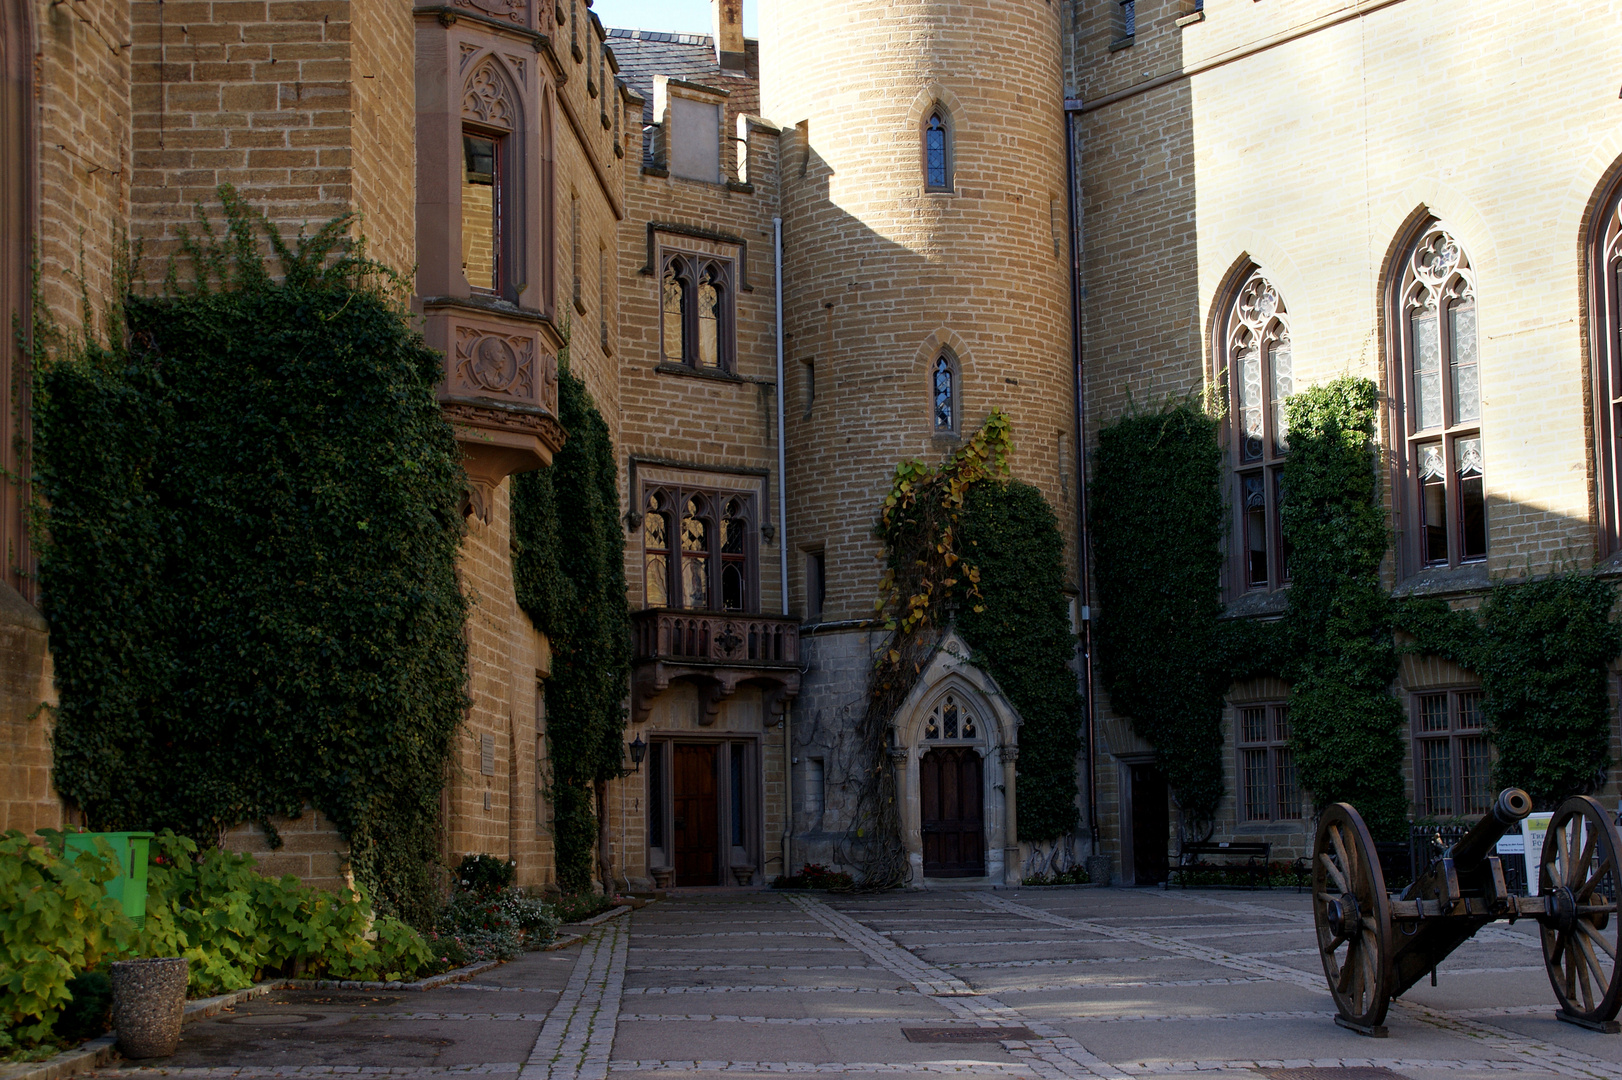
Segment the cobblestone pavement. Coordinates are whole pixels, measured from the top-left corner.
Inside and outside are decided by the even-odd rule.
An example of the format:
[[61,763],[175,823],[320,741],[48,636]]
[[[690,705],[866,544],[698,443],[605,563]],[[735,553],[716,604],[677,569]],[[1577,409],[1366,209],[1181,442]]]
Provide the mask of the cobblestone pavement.
[[1420,985],[1391,1009],[1389,1039],[1369,1039],[1334,1026],[1304,894],[1082,889],[925,892],[864,897],[722,891],[670,899],[596,928],[579,947],[526,957],[459,986],[421,993],[282,992],[188,1027],[180,1053],[162,1063],[109,1069],[103,1080],[147,1080],[159,1074],[208,1080],[372,1074],[420,1078],[499,1073],[526,1080],[742,1077],[818,1073],[1110,1080],[1193,1072],[1246,1080],[1452,1080],[1564,1077],[1622,1080],[1622,1040],[1556,1023],[1533,922],[1487,928],[1439,968],[1440,986]]

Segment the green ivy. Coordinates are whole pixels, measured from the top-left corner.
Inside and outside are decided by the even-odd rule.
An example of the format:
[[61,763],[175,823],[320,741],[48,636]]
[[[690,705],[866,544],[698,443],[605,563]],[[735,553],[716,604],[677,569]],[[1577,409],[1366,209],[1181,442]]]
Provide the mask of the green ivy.
[[1072,663],[1076,651],[1065,594],[1064,543],[1054,512],[1037,488],[1019,481],[984,480],[968,487],[961,523],[960,550],[979,571],[980,603],[960,606],[955,625],[973,651],[973,660],[994,678],[1022,719],[1019,734],[1017,826],[1020,840],[1042,841],[1064,836],[1077,826],[1077,758],[1082,746],[1079,732],[1082,704]]
[[552,673],[545,686],[550,787],[558,882],[567,893],[591,888],[597,832],[594,795],[601,784],[623,774],[624,701],[629,680],[630,634],[616,461],[609,430],[582,382],[567,371],[567,351],[560,358],[560,420],[569,437],[550,467],[516,476],[512,485],[512,559],[517,601],[552,645]]
[[1551,808],[1570,795],[1589,793],[1603,786],[1609,765],[1610,710],[1608,687],[1610,666],[1622,653],[1622,628],[1610,618],[1618,594],[1613,584],[1583,573],[1545,579],[1496,582],[1478,612],[1450,610],[1441,600],[1410,600],[1399,609],[1400,626],[1417,640],[1410,648],[1443,656],[1476,673],[1482,680],[1484,720],[1498,754],[1494,767],[1494,785],[1524,787],[1540,807]]
[[[466,700],[465,604],[456,580],[464,483],[458,446],[434,399],[443,360],[414,332],[399,283],[386,269],[345,248],[346,217],[289,247],[263,217],[222,187],[228,228],[223,238],[208,230],[185,245],[195,281],[159,296],[127,296],[109,313],[110,341],[72,340],[43,325],[34,386],[43,610],[49,620],[58,693],[53,783],[98,828],[171,828],[211,845],[228,826],[316,806],[349,837],[357,876],[388,908],[425,921],[444,877],[435,854],[440,792]],[[284,277],[275,281],[258,249],[262,239],[274,250]]]
[[1290,683],[1291,740],[1300,784],[1320,806],[1340,800],[1355,805],[1377,839],[1403,839],[1408,808],[1403,776],[1405,717],[1390,688],[1398,673],[1389,599],[1381,585],[1379,567],[1390,542],[1379,487],[1376,441],[1377,389],[1369,380],[1348,377],[1306,390],[1287,401],[1290,448],[1282,476],[1281,526],[1289,554],[1288,610],[1282,629],[1288,654],[1280,672]]
[[1216,422],[1190,401],[1179,401],[1158,411],[1131,413],[1101,430],[1090,492],[1092,545],[1099,606],[1097,641],[1101,680],[1112,704],[1152,746],[1185,818],[1197,828],[1213,820],[1223,795],[1221,716],[1227,682],[1226,644],[1219,635],[1223,467]]

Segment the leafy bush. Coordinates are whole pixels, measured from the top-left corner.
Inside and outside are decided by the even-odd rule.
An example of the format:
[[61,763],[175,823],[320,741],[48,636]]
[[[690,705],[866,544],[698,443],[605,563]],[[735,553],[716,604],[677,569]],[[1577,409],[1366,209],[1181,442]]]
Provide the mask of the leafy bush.
[[468,854],[458,865],[455,875],[461,888],[479,894],[497,893],[512,886],[516,878],[516,862],[487,854]]
[[1049,874],[1037,874],[1023,878],[1022,885],[1035,887],[1091,884],[1091,878],[1084,866],[1078,865],[1068,869]]
[[58,1040],[70,1045],[100,1036],[111,1027],[112,988],[109,973],[99,970],[78,974],[67,983],[70,999],[53,1027]]
[[517,889],[509,888],[493,892],[477,892],[470,889],[455,889],[437,921],[435,944],[447,940],[455,946],[445,945],[446,953],[457,952],[461,963],[515,959],[526,949],[540,948],[553,939],[560,920],[548,903],[526,896]]
[[835,871],[821,864],[808,863],[796,874],[786,877],[780,875],[773,880],[772,887],[786,889],[814,889],[834,891],[848,891],[854,888],[854,882],[851,875],[842,871]]
[[53,1041],[58,1018],[75,1000],[75,976],[121,956],[129,946],[134,930],[119,904],[106,896],[104,883],[117,874],[116,858],[107,844],[98,845],[100,852],[79,851],[70,861],[47,847],[31,843],[20,831],[10,830],[0,837],[0,1052]]

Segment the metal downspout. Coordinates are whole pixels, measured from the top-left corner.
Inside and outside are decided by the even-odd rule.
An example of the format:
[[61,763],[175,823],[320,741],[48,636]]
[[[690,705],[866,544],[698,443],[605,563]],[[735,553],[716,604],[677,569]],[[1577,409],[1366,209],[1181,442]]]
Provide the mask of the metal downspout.
[[[775,357],[775,395],[777,446],[778,543],[780,555],[780,591],[782,615],[789,615],[788,549],[786,523],[786,458],[784,404],[783,263],[782,230],[782,217],[774,217]],[[784,827],[781,846],[783,875],[787,877],[793,874],[791,855],[793,811],[791,707],[785,700],[783,713]]]
[[1067,200],[1070,256],[1071,332],[1074,363],[1078,525],[1078,561],[1080,592],[1082,648],[1084,662],[1086,775],[1089,830],[1095,856],[1101,854],[1095,777],[1096,753],[1094,674],[1090,602],[1090,533],[1088,515],[1086,452],[1086,420],[1081,302],[1081,254],[1075,162],[1076,146],[1074,122],[1083,107],[1080,99],[1065,99],[1065,129]]

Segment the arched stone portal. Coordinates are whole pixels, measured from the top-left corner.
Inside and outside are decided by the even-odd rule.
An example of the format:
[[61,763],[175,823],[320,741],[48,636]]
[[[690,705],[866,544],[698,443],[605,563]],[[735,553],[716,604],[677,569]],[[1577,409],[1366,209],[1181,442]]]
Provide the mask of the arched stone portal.
[[957,635],[948,633],[896,717],[895,760],[903,830],[914,886],[927,887],[933,882],[960,884],[974,882],[1018,884],[1022,859],[1014,828],[1016,809],[1014,765],[1017,754],[1018,717],[988,674],[969,662],[970,649]]

